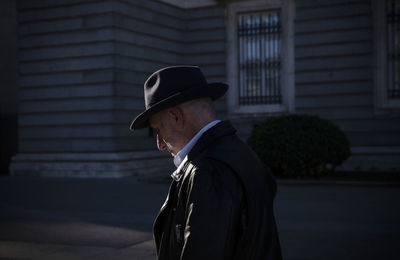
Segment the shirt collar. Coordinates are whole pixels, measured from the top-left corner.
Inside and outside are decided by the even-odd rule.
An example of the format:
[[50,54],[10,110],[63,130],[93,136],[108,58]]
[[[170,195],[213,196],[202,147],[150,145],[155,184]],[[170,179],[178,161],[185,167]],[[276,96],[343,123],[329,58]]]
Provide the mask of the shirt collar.
[[205,132],[220,122],[222,121],[220,120],[216,120],[212,122],[203,127],[187,144],[183,147],[183,149],[176,154],[173,160],[174,164],[178,169],[182,164],[185,158],[196,143],[198,140],[202,135]]

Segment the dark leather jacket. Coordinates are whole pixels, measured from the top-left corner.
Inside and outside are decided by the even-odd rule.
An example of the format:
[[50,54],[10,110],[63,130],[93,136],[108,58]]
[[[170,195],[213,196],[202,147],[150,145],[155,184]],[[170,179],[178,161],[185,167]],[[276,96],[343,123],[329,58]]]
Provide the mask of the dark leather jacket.
[[281,259],[281,251],[273,211],[273,199],[276,189],[276,184],[270,173],[251,149],[236,136],[236,131],[229,122],[225,121],[214,126],[203,134],[188,155],[188,159],[172,174],[173,180],[166,200],[154,224],[154,234],[157,250],[158,259],[163,260],[183,259],[188,260],[238,259],[242,260],[255,259]]

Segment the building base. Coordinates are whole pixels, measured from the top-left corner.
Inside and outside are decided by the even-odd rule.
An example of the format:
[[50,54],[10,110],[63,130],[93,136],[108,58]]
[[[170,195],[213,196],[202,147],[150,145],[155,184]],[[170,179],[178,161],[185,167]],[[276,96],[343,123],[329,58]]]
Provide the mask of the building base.
[[133,176],[142,176],[164,172],[168,175],[173,171],[173,164],[171,158],[158,151],[141,151],[139,152],[113,153],[68,153],[46,154],[17,154],[12,160],[10,167],[10,174],[14,176],[18,176],[22,175],[27,176],[64,177],[90,177],[109,178]]
[[352,147],[351,149],[352,153],[351,157],[337,169],[339,170],[350,171],[363,171],[370,172],[374,171],[379,172],[400,172],[400,147]]

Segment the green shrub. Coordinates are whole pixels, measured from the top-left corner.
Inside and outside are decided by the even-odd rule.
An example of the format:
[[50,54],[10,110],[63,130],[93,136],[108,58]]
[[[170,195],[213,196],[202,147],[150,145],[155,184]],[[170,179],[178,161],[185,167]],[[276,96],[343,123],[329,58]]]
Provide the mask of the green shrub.
[[314,176],[325,174],[332,171],[350,156],[349,142],[343,132],[336,126],[328,120],[322,119],[317,116],[305,115],[283,115],[283,116],[272,118],[265,122],[255,127],[248,141],[249,144],[261,158],[267,166],[269,166],[275,174],[279,175],[295,177]]

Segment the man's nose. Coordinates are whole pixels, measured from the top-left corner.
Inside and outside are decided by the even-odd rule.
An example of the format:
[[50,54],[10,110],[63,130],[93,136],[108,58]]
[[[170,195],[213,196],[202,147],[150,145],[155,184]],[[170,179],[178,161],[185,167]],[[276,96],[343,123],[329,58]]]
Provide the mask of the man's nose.
[[160,151],[163,151],[167,149],[167,145],[166,144],[160,136],[161,135],[157,134],[157,146]]

